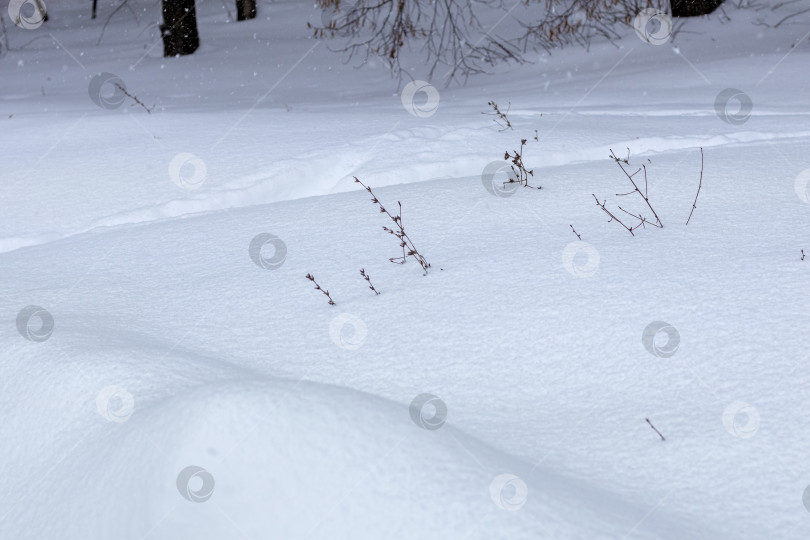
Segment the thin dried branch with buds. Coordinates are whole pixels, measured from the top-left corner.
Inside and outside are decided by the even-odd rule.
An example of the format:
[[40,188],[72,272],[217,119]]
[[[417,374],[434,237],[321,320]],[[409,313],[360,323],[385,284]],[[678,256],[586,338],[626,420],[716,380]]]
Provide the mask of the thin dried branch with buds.
[[370,280],[370,277],[366,274],[364,269],[360,268],[360,274],[367,282],[370,290],[371,290],[376,294],[374,295],[378,295],[380,294],[373,285]]
[[[624,212],[640,220],[642,226],[647,223],[658,228],[663,228],[663,224],[649,201],[646,165],[642,165],[642,168],[636,170],[631,176],[621,163],[629,164],[629,148],[628,151],[628,157],[624,159],[618,158],[611,148],[611,156],[634,187],[633,191],[622,194],[616,194],[616,196],[626,196],[637,192],[644,200],[647,206],[655,217],[657,223],[653,223],[647,220],[639,214],[635,215],[619,207]],[[633,178],[642,169],[644,173],[645,190],[643,194]]]
[[328,290],[323,290],[312,275],[308,273],[305,278],[314,283],[315,289],[321,291],[328,299],[328,305],[336,305],[332,299]]
[[497,104],[493,101],[489,101],[487,104],[493,108],[493,113],[485,112],[481,114],[497,116],[493,120],[501,129],[498,130],[501,132],[505,131],[508,129],[513,129],[512,125],[507,116],[511,107],[511,102],[508,103],[508,107],[505,113],[500,110]]
[[801,251],[802,256],[801,257],[801,261],[804,261],[805,259],[805,255],[803,249]]
[[703,166],[703,149],[701,146],[701,169],[698,189],[696,195],[694,203],[693,201],[692,209],[690,212],[689,216],[685,225],[687,225],[691,219],[693,213],[696,208],[696,203],[702,186]]
[[134,95],[129,93],[121,84],[115,83],[115,86],[119,89],[128,97],[133,100],[147,111],[149,115],[155,107],[149,108],[141,101]]
[[389,261],[398,264],[404,264],[409,256],[415,259],[422,269],[426,276],[430,265],[422,254],[418,252],[412,241],[406,233],[402,223],[402,205],[398,200],[399,211],[397,215],[393,215],[387,210],[373,193],[370,187],[366,185],[355,176],[355,183],[359,183],[372,197],[371,201],[379,206],[380,212],[386,214],[394,223],[397,228],[394,229],[383,226],[384,231],[396,237],[399,241],[403,256],[399,257],[389,258]]
[[511,162],[511,169],[514,175],[509,177],[508,181],[504,182],[504,184],[517,182],[525,187],[536,189],[542,189],[542,186],[533,186],[528,183],[529,179],[529,176],[533,176],[533,170],[526,169],[523,159],[523,150],[527,140],[522,138],[521,143],[520,151],[515,150],[512,154],[505,152],[504,159]]
[[578,233],[576,231],[573,227],[573,225],[570,225],[571,228],[573,232],[577,237],[581,242],[581,235]]
[[594,193],[592,195],[596,201],[597,206],[599,206],[610,218],[608,222],[615,221],[619,224],[634,236],[633,227],[629,227],[626,225],[612,213],[606,208],[605,203],[606,205],[606,200],[600,203],[598,199]]

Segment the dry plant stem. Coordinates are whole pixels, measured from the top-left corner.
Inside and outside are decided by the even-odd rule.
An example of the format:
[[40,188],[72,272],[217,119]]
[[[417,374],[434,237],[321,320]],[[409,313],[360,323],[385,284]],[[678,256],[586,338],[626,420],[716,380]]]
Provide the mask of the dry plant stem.
[[[481,113],[483,114],[494,115],[498,117],[498,118],[492,120],[502,129],[499,130],[500,132],[505,131],[508,129],[513,129],[513,127],[507,116],[508,113],[511,108],[511,102],[509,102],[508,107],[506,113],[501,112],[497,104],[493,101],[489,101],[488,104],[493,108],[494,112],[492,113]],[[499,120],[499,119],[503,121],[503,125]]]
[[658,434],[662,441],[663,441],[667,440],[665,438],[650,421],[648,418],[645,418],[646,421],[654,431]]
[[314,276],[307,273],[306,278],[314,283],[316,290],[320,290],[328,299],[328,305],[336,305],[332,299],[328,290],[323,290],[320,286],[315,280]]
[[696,208],[696,204],[702,185],[702,180],[704,165],[703,153],[703,149],[701,146],[701,169],[698,189],[696,195],[693,205],[686,223],[687,226],[691,218],[693,213]]
[[370,280],[370,277],[366,274],[364,269],[361,268],[360,271],[361,276],[366,280],[369,286],[369,289],[373,291],[375,295],[379,295],[380,294],[373,285]]
[[371,201],[379,206],[381,213],[385,213],[395,224],[397,228],[396,230],[383,226],[384,231],[394,236],[399,240],[402,253],[402,257],[389,258],[389,261],[398,264],[404,264],[409,256],[414,258],[423,270],[426,276],[430,265],[417,249],[405,231],[402,222],[402,209],[401,202],[398,201],[399,211],[398,215],[394,216],[387,210],[373,193],[370,187],[366,185],[355,176],[355,182],[363,186],[372,197]]
[[803,250],[802,248],[801,253],[802,253],[801,260],[804,261],[805,259],[805,255]]
[[[521,146],[519,151],[514,151],[512,155],[507,151],[504,156],[505,161],[511,160],[511,169],[517,179],[517,182],[525,187],[538,189],[542,189],[542,185],[536,187],[528,184],[529,176],[533,176],[533,170],[526,169],[523,159],[523,149],[527,141],[526,139],[521,139]],[[515,183],[516,181],[513,177],[503,184]]]
[[593,193],[592,195],[596,201],[597,206],[599,206],[610,218],[609,222],[611,221],[615,221],[628,231],[630,234],[634,236],[633,229],[632,227],[628,227],[605,207],[605,202],[600,203],[597,197]]
[[570,225],[571,228],[573,232],[577,237],[581,242],[581,236],[576,231],[573,227],[573,225]]
[[[611,156],[634,187],[634,191],[624,194],[617,194],[617,196],[622,196],[637,192],[644,200],[648,207],[655,217],[657,223],[655,224],[649,221],[643,220],[648,223],[659,228],[663,228],[663,224],[649,201],[647,190],[647,179],[646,166],[642,165],[642,169],[638,169],[632,175],[628,173],[622,164],[622,162],[627,163],[628,160],[619,159],[611,148]],[[644,171],[645,185],[645,191],[643,194],[632,177],[642,170]]]
[[146,110],[149,115],[152,109],[149,108],[135,96],[131,94],[121,85],[116,83],[116,87],[120,89],[126,96],[134,100],[138,104]]

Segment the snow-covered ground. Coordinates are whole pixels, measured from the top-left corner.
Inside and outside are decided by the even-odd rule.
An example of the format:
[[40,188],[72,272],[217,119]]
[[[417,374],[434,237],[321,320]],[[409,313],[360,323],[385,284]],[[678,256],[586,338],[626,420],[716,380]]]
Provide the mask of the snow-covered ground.
[[[100,2],[100,20],[90,21],[88,1],[50,1],[50,22],[32,31],[7,26],[10,49],[0,57],[0,246],[3,376],[0,380],[0,538],[455,538],[807,538],[810,528],[808,312],[810,196],[809,14],[774,28],[754,23],[780,20],[785,13],[734,9],[687,23],[672,42],[653,47],[627,29],[623,40],[532,57],[533,63],[470,79],[466,87],[435,85],[438,101],[410,104],[382,63],[356,69],[311,36],[305,22],[320,22],[320,12],[304,1],[264,2],[257,20],[231,23],[221,2],[197,2],[202,48],[187,58],[163,59],[157,33],[158,2],[133,0],[113,18],[98,46],[102,25],[117,2]],[[649,199],[665,227],[626,232],[595,204],[594,193],[621,217],[616,205],[653,219],[638,195],[617,197],[633,188],[609,155],[611,148],[634,168],[647,164]],[[523,156],[541,190],[518,189],[499,197],[481,178],[488,165],[519,147],[528,138]],[[390,210],[401,200],[405,230],[432,266],[427,277],[413,260],[402,266],[387,261],[400,253],[385,219],[352,177],[359,176]],[[117,108],[103,109],[88,94],[90,82],[101,72],[115,74],[152,114],[128,98]],[[724,122],[715,101],[725,88],[740,89],[752,102],[750,114],[731,101]],[[486,113],[489,99],[509,110],[513,130],[501,131]],[[330,292],[335,307],[303,277],[309,272]],[[276,236],[259,253],[250,245],[262,232]],[[701,172],[701,146],[704,154],[702,188],[687,227]],[[381,294],[366,289],[361,267]]]

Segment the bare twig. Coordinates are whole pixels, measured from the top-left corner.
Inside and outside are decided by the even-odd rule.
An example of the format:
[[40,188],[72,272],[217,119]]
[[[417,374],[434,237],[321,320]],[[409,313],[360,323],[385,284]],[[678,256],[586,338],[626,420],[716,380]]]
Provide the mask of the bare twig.
[[593,194],[592,194],[595,200],[597,205],[611,218],[608,222],[612,221],[616,221],[618,223],[629,232],[634,236],[633,229],[632,227],[628,227],[605,207],[605,202],[600,203],[597,197]]
[[314,283],[316,290],[320,290],[328,299],[328,305],[336,305],[332,299],[328,290],[322,289],[315,279],[311,274],[306,274],[306,278]]
[[369,286],[369,289],[373,291],[375,295],[379,295],[380,294],[373,285],[370,280],[370,277],[366,274],[364,269],[361,268],[360,271],[361,276],[366,280]]
[[389,258],[389,261],[398,264],[404,264],[409,256],[416,260],[424,272],[426,276],[430,265],[425,258],[417,249],[405,231],[402,222],[402,205],[398,200],[399,212],[397,215],[393,215],[387,210],[373,193],[370,187],[365,185],[355,176],[355,182],[363,186],[372,197],[371,201],[379,206],[381,213],[385,213],[396,225],[396,230],[383,226],[384,231],[394,236],[399,240],[402,253],[402,257]]
[[[100,45],[107,27],[113,16],[127,4],[128,0],[123,0],[110,14],[107,18],[103,26],[98,40],[96,44],[97,46]],[[92,13],[95,15],[95,5]],[[94,16],[91,18],[95,18]],[[137,22],[137,16],[136,19]]]
[[645,418],[646,421],[654,431],[658,434],[662,441],[663,441],[667,440],[665,438],[660,432],[650,421],[648,418]]
[[805,255],[803,250],[802,248],[801,253],[802,253],[801,260],[804,261],[805,259]]
[[691,218],[693,213],[696,208],[696,203],[702,186],[703,166],[703,149],[701,146],[701,169],[698,189],[696,195],[693,205],[686,223],[687,226]]
[[[499,131],[505,131],[508,129],[513,129],[512,125],[507,116],[508,113],[511,108],[511,102],[508,103],[508,107],[505,113],[500,110],[497,104],[493,101],[489,101],[487,104],[491,106],[494,112],[490,113],[483,113],[481,114],[492,115],[498,117],[492,120],[501,128]],[[505,123],[501,123],[502,120]]]
[[581,242],[581,236],[576,231],[573,227],[573,225],[570,225],[571,228],[573,232],[578,238]]
[[507,151],[504,156],[504,159],[508,161],[511,160],[511,169],[515,176],[509,176],[509,179],[504,184],[517,182],[525,187],[538,189],[542,189],[542,186],[533,186],[528,183],[529,176],[533,176],[533,170],[526,169],[523,159],[523,149],[528,140],[522,138],[520,150],[515,150],[512,155]]
[[[659,228],[663,228],[663,224],[649,201],[648,194],[646,193],[647,189],[647,177],[646,166],[642,164],[642,168],[635,171],[631,176],[621,163],[628,163],[629,159],[629,153],[627,159],[622,159],[617,157],[611,148],[611,156],[634,187],[634,192],[637,192],[644,200],[648,207],[655,217],[657,223],[655,224],[649,221],[644,220],[650,224]],[[641,191],[633,178],[643,168],[644,173],[645,183],[645,193]]]
[[128,97],[134,100],[138,104],[142,106],[147,112],[149,115],[151,112],[154,108],[154,104],[151,109],[149,108],[135,96],[129,93],[123,86],[118,83],[115,83],[115,86],[119,89]]

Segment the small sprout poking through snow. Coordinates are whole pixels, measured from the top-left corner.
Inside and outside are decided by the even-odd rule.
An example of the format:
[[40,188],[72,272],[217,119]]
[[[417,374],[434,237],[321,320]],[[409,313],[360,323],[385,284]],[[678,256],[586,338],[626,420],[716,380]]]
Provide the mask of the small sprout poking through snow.
[[366,280],[369,286],[369,289],[373,291],[375,295],[379,295],[380,294],[373,285],[370,280],[370,277],[366,274],[364,269],[361,268],[360,271],[361,276]]
[[328,290],[323,290],[312,275],[308,273],[306,276],[306,278],[314,283],[316,290],[320,290],[326,297],[327,295],[329,305],[336,305],[332,299]]
[[493,101],[489,101],[487,104],[493,108],[494,112],[489,113],[487,112],[481,114],[492,115],[498,117],[492,120],[502,129],[499,129],[500,132],[506,131],[508,129],[513,129],[512,125],[507,116],[508,112],[511,107],[511,102],[509,102],[507,110],[505,113],[500,110],[497,104]]
[[663,441],[667,440],[665,438],[660,432],[651,422],[648,418],[645,418],[646,421],[654,431],[658,434],[662,441]]
[[385,213],[396,225],[396,230],[383,226],[384,231],[396,237],[399,241],[403,256],[399,257],[389,258],[389,261],[398,264],[404,264],[408,257],[412,257],[418,262],[424,273],[423,275],[427,275],[430,265],[422,254],[420,254],[406,233],[402,224],[402,205],[398,200],[399,212],[396,216],[389,213],[386,209],[373,193],[370,187],[365,185],[355,176],[355,182],[363,186],[367,192],[372,196],[371,201],[379,206],[381,213]]

